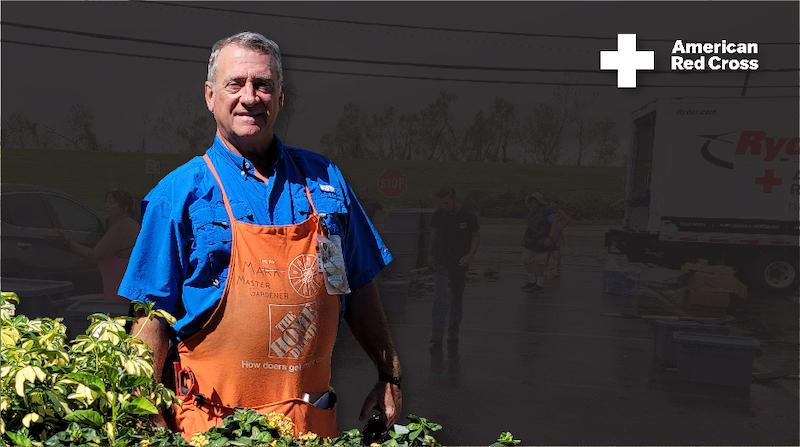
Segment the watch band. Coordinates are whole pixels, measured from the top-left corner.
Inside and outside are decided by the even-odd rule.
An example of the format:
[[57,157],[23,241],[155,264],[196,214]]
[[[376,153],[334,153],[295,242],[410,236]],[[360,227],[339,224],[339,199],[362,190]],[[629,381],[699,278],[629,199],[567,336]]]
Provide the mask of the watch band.
[[387,374],[379,372],[378,377],[378,381],[380,382],[389,383],[398,386],[400,386],[401,382],[401,377],[397,376],[394,376]]

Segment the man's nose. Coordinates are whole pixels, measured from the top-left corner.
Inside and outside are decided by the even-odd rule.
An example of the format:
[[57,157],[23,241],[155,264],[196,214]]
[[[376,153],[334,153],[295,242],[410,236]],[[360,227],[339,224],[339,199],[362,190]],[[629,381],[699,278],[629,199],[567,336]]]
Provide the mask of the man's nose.
[[240,101],[245,105],[254,105],[258,103],[259,99],[257,95],[257,91],[254,86],[252,82],[247,82],[242,90],[242,95]]

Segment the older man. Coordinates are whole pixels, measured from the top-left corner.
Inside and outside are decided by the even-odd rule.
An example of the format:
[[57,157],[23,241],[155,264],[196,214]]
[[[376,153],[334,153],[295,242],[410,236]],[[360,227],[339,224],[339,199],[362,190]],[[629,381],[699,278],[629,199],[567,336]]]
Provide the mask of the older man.
[[392,258],[336,165],[318,154],[283,144],[272,132],[285,100],[279,46],[257,33],[240,33],[215,43],[209,61],[204,99],[217,124],[216,138],[204,156],[193,159],[166,176],[144,199],[142,229],[118,293],[132,300],[153,302],[178,318],[172,327],[161,320],[154,324],[140,318],[132,329],[153,348],[156,371],[162,371],[171,337],[177,348],[180,364],[176,366],[177,390],[184,402],[175,411],[173,424],[187,437],[220,423],[236,407],[255,408],[263,412],[278,411],[293,417],[297,433],[310,431],[322,436],[336,435],[335,395],[330,387],[331,355],[341,317],[378,367],[377,382],[363,403],[362,418],[378,408],[389,425],[401,412],[400,364],[390,336],[373,278]]

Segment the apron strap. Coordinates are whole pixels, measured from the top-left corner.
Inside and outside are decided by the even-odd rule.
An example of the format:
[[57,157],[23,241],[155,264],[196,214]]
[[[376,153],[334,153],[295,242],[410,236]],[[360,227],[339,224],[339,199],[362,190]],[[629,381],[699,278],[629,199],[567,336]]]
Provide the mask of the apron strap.
[[206,153],[203,158],[214,177],[222,193],[223,199],[224,204],[229,218],[232,223],[235,222],[234,214],[233,213],[224,187],[219,176],[210,159]]

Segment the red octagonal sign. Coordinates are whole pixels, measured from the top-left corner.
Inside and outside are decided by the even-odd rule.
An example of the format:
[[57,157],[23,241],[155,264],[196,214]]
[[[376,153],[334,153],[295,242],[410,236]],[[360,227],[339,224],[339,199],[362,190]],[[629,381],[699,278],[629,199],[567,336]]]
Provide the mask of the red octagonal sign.
[[378,188],[386,197],[397,197],[406,192],[408,184],[407,176],[403,172],[396,170],[390,169],[383,172],[383,173],[378,180]]

